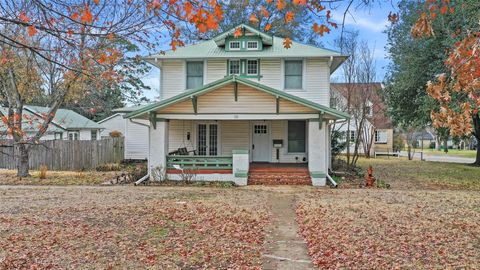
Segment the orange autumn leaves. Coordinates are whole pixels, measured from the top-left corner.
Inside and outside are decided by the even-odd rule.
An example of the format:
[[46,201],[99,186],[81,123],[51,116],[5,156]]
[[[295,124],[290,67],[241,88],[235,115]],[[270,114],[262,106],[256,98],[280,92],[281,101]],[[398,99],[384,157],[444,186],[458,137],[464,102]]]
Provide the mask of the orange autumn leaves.
[[[469,35],[458,43],[447,59],[446,64],[450,71],[450,75],[443,74],[439,75],[435,82],[428,82],[427,87],[427,93],[433,98],[439,102],[441,108],[437,111],[432,111],[431,116],[434,127],[438,128],[442,127],[449,128],[451,136],[459,136],[472,133],[472,115],[479,114],[480,104],[480,31]],[[452,95],[462,95],[466,97],[457,102],[452,102]]]
[[429,37],[434,36],[432,25],[432,21],[436,19],[438,15],[445,15],[448,13],[454,14],[454,8],[451,4],[451,0],[427,0],[425,3],[425,11],[421,13],[419,19],[415,23],[411,30],[411,35],[415,38],[425,37]]

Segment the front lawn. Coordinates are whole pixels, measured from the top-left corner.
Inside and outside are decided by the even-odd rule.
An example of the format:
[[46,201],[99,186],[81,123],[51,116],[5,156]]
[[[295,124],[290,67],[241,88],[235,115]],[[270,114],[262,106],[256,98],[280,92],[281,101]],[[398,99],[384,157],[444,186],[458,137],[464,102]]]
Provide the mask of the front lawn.
[[2,187],[0,191],[0,269],[217,269],[259,269],[261,265],[261,252],[268,218],[265,208],[265,197],[255,192],[244,193],[241,198],[231,190],[224,189],[131,187],[39,187],[14,188]]
[[450,156],[454,156],[470,158],[475,158],[476,156],[476,150],[464,150],[452,149],[448,149],[448,153],[446,153],[442,150],[428,149],[415,149],[415,152],[419,152],[423,151],[425,154],[434,155],[444,156],[446,155]]
[[459,189],[480,190],[480,167],[476,167],[464,164],[433,162],[414,160],[408,160],[404,158],[386,157],[368,159],[360,158],[357,164],[365,171],[368,166],[372,164],[373,170],[373,175],[378,179],[385,181],[390,184],[393,189]]
[[307,242],[313,263],[320,269],[476,269],[480,264],[480,244],[478,236],[480,235],[480,197],[477,192],[459,191],[416,191],[362,190],[338,190],[319,193],[299,201],[297,209],[297,217],[301,233]]

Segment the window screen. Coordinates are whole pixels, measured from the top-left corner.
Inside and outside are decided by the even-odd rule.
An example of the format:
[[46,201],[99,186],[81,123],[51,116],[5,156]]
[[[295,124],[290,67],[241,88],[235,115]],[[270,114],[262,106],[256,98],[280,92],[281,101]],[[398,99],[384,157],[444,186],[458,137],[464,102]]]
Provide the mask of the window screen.
[[285,61],[285,89],[302,89],[302,82],[303,66],[303,62],[300,60],[287,60],[289,61]]
[[203,62],[199,61],[195,61],[197,62],[187,62],[187,89],[194,89],[203,86]]
[[306,149],[306,122],[304,121],[289,121],[288,124],[288,152],[291,153],[304,153]]

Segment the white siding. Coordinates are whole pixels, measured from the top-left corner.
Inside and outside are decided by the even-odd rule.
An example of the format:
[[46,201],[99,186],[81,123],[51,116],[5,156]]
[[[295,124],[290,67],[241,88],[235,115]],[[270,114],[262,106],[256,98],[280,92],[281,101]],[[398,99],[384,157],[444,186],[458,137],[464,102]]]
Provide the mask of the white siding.
[[100,123],[98,123],[104,127],[104,128],[101,132],[100,136],[103,137],[109,137],[110,132],[114,131],[118,131],[125,135],[125,126],[126,120],[124,119],[122,114],[116,114],[116,115],[109,119]]
[[[169,123],[169,152],[175,151],[179,148],[186,147],[188,151],[195,150],[195,136],[193,126],[193,121],[187,120],[171,120]],[[187,133],[190,133],[190,141],[187,137]]]
[[80,130],[79,135],[79,139],[82,140],[91,140],[91,130]]
[[129,120],[125,119],[126,123],[125,142],[125,159],[147,159],[148,155],[148,139],[149,141],[148,132],[149,128],[143,125],[129,121]]
[[[294,91],[290,90],[287,92],[323,105],[329,106],[329,100],[330,96],[329,89],[330,72],[327,59],[304,59],[303,72],[304,76],[303,83],[303,90]],[[186,78],[185,71],[185,61],[181,60],[165,60],[162,64],[162,71],[160,91],[161,93],[161,99],[165,99],[181,93],[185,91]],[[279,90],[284,90],[284,65],[282,59],[260,59],[260,74],[263,76],[259,79],[255,78],[251,78],[251,80]],[[207,84],[225,77],[227,69],[226,64],[228,59],[214,59],[205,61],[204,83]]]
[[207,70],[206,74],[206,78],[203,84],[207,84],[220,79],[223,79],[226,75],[227,70],[226,67],[227,60],[225,59],[222,59],[218,60],[210,60],[206,61]]
[[186,87],[185,62],[183,61],[163,61],[162,66],[160,91],[160,95],[161,99],[166,99],[170,97],[174,96],[185,91]]
[[221,154],[228,156],[232,155],[232,150],[243,150],[249,149],[250,143],[250,121],[221,121]]

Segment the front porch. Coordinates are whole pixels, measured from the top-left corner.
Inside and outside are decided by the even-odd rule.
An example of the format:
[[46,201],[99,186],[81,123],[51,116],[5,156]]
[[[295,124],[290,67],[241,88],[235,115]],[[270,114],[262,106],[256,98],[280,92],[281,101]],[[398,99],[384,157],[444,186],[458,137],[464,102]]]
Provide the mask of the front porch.
[[[130,118],[150,119],[149,152],[149,170],[159,167],[165,168],[170,179],[180,179],[186,169],[195,173],[195,180],[222,181],[233,181],[239,185],[246,185],[251,174],[251,183],[260,183],[259,168],[250,169],[250,165],[259,162],[277,164],[304,164],[308,172],[303,171],[300,178],[304,184],[309,180],[312,185],[325,185],[330,159],[330,144],[329,131],[332,120],[341,119],[344,114],[327,107],[290,94],[284,91],[279,91],[252,81],[231,76],[200,88],[186,92],[140,109],[126,116]],[[272,175],[273,182],[285,183],[279,175]]]

